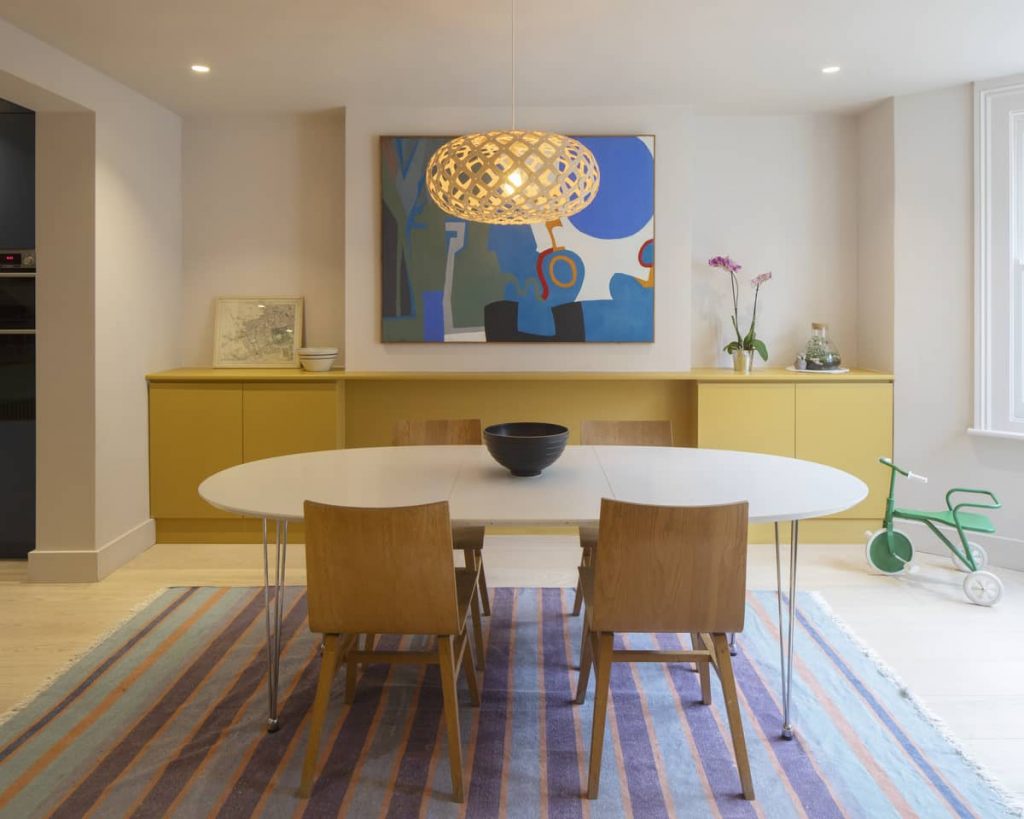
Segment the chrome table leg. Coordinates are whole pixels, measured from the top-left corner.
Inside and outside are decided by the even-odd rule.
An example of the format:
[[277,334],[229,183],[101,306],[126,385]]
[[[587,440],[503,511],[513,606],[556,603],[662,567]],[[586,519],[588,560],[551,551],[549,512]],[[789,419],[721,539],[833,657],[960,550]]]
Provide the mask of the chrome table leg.
[[281,624],[283,616],[283,591],[285,571],[288,525],[287,521],[275,521],[276,537],[274,568],[274,590],[273,601],[270,594],[271,582],[269,564],[268,522],[264,518],[263,523],[264,597],[268,669],[268,709],[267,731],[271,734],[279,729],[278,710],[278,689],[280,666],[281,640]]
[[737,633],[733,632],[728,635],[728,643],[730,656],[737,657],[736,638],[736,634]]
[[779,625],[780,666],[783,712],[782,738],[792,739],[794,735],[792,720],[792,683],[794,640],[796,620],[796,603],[797,569],[799,534],[799,520],[791,523],[791,537],[789,561],[788,602],[788,621],[785,632],[783,628],[782,576],[779,524],[774,523]]

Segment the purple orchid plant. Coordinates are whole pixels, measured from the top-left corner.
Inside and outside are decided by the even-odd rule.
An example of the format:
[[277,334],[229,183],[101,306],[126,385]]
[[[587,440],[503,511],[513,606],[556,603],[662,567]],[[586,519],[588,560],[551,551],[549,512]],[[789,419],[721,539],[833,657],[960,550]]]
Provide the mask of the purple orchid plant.
[[730,276],[733,304],[732,324],[737,337],[722,349],[730,355],[738,351],[755,351],[761,356],[762,360],[767,361],[768,355],[766,344],[756,336],[756,325],[758,298],[760,287],[772,278],[772,272],[765,272],[753,278],[750,283],[754,290],[754,305],[748,332],[744,336],[739,329],[739,280],[737,275],[743,267],[727,256],[716,256],[708,260],[709,267],[725,270]]

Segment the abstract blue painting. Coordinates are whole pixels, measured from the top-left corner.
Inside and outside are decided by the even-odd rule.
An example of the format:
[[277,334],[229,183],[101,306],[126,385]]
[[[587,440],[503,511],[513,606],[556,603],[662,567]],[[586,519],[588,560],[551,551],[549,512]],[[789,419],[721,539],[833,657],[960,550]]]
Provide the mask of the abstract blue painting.
[[425,189],[425,168],[430,157],[447,137],[381,137],[381,205],[382,341],[389,342],[653,342],[654,331],[654,136],[576,137],[594,153],[600,169],[600,187],[593,203],[569,218],[529,226],[501,226],[467,222],[444,213],[431,200]]

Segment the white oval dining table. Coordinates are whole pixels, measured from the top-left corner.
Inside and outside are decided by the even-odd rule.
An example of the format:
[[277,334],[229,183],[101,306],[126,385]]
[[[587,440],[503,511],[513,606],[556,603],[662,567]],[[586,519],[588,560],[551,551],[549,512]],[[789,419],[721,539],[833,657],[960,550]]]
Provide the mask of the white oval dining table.
[[[199,495],[218,509],[263,519],[264,577],[268,662],[269,732],[279,728],[277,702],[284,572],[289,522],[302,520],[305,500],[345,506],[386,507],[448,501],[453,525],[596,526],[602,497],[633,502],[664,505],[712,505],[747,500],[751,523],[774,523],[779,617],[781,688],[783,707],[782,736],[792,738],[791,697],[799,521],[838,513],[859,503],[868,493],[864,482],[836,468],[797,459],[744,452],[676,447],[568,446],[560,459],[537,477],[516,478],[494,461],[483,446],[407,446],[318,451],[278,457],[238,465],[212,475],[199,485]],[[787,593],[788,623],[783,633],[782,555],[778,523],[791,522]],[[270,574],[269,522],[275,522],[274,578]]]

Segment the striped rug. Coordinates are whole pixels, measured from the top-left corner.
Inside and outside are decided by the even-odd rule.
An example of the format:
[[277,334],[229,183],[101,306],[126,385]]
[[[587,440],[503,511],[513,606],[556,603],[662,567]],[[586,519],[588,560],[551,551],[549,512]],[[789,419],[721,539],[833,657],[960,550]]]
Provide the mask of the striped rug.
[[[0,727],[0,815],[5,817],[158,816],[554,817],[683,816],[767,817],[1008,816],[1012,809],[862,651],[812,596],[801,596],[795,695],[798,739],[779,740],[778,655],[774,595],[762,591],[749,594],[747,626],[735,661],[758,801],[742,801],[717,682],[714,707],[699,705],[698,676],[684,666],[616,665],[600,800],[581,800],[589,747],[592,695],[584,708],[570,705],[576,674],[573,668],[581,619],[568,616],[573,592],[561,589],[496,589],[488,626],[482,708],[461,711],[468,783],[466,805],[451,803],[438,672],[414,666],[371,666],[361,678],[355,705],[343,706],[340,674],[325,733],[320,776],[311,801],[299,801],[296,791],[318,664],[317,641],[307,630],[304,590],[288,588],[283,628],[282,729],[272,736],[263,732],[265,652],[260,589],[172,588],[74,666],[37,699]],[[674,635],[656,641],[665,648],[681,645]],[[650,646],[648,638],[629,637],[631,647]]]

